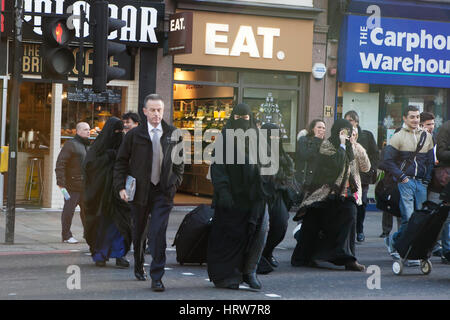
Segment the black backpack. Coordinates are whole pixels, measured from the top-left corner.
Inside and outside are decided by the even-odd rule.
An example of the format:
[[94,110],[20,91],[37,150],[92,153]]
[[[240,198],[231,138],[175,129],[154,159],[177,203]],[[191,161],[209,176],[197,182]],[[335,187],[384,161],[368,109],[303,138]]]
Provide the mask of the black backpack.
[[[376,186],[375,190],[376,206],[379,210],[390,213],[394,216],[401,217],[400,206],[399,208],[400,197],[400,193],[398,189],[398,184],[390,173],[385,171],[385,176],[380,180]],[[424,145],[427,136],[426,132],[423,132],[418,143],[416,150],[410,159],[408,159],[402,171],[406,172],[407,169],[416,155],[421,150]]]

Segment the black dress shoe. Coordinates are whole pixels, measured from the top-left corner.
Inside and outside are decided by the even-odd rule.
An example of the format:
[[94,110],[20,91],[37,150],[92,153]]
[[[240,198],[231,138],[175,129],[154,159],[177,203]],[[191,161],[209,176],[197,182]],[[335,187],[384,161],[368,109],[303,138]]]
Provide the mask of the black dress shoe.
[[165,291],[165,288],[161,280],[152,280],[151,289],[156,292],[161,292]]
[[123,257],[121,258],[116,258],[116,266],[119,268],[128,268],[130,265],[129,261]]
[[243,281],[249,285],[251,289],[260,290],[262,286],[256,275],[256,273],[251,273],[253,274],[249,274],[243,275]]
[[106,266],[106,262],[104,261],[96,261],[95,264],[97,267],[104,267]]
[[134,272],[136,279],[140,281],[146,281],[147,279],[146,273],[145,272],[143,268],[142,267],[140,268],[136,268],[135,266]]
[[275,270],[274,269],[274,268],[264,256],[261,256],[260,260],[257,266],[257,270],[256,273],[259,274],[267,274]]
[[271,257],[267,259],[271,266],[275,268],[277,268],[279,266],[279,262],[272,256]]

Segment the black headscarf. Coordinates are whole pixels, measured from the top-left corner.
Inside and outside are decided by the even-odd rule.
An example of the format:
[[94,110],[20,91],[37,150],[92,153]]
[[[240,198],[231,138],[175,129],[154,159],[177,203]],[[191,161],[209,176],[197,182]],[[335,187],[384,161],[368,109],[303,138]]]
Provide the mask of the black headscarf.
[[[337,150],[340,146],[341,142],[339,136],[340,132],[344,129],[348,129],[347,130],[349,134],[349,138],[352,134],[353,130],[353,128],[351,124],[348,120],[343,119],[339,119],[334,122],[334,123],[331,129],[331,135],[329,139],[329,140]],[[350,141],[346,139],[346,152],[348,160],[351,161],[354,159],[353,149]]]
[[[255,120],[250,108],[247,104],[243,103],[240,103],[233,108],[231,115],[227,122],[225,126],[226,129],[243,129],[244,131],[250,128],[254,128],[255,129],[257,128]],[[239,115],[240,116],[245,115],[249,115],[250,119],[249,120],[245,120],[241,118],[236,120],[234,119],[235,115]]]
[[123,122],[115,117],[111,117],[105,124],[101,132],[88,152],[83,165],[86,185],[85,186],[85,214],[86,218],[85,235],[86,240],[92,251],[95,246],[101,216],[106,216],[114,222],[117,228],[124,238],[126,251],[128,251],[131,241],[131,225],[130,214],[128,204],[122,201],[114,190],[113,185],[113,172],[116,155],[121,143],[123,135]]

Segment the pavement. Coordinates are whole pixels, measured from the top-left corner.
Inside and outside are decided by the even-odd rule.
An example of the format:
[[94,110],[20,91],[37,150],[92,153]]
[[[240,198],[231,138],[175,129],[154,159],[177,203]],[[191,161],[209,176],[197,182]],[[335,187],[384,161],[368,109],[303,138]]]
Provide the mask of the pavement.
[[[76,211],[73,218],[71,230],[73,235],[79,242],[75,244],[62,243],[61,232],[61,214],[62,210],[45,209],[16,209],[15,219],[14,244],[5,244],[6,211],[0,211],[0,255],[12,254],[65,253],[68,251],[88,251],[88,247],[83,236],[83,230],[79,210]],[[196,206],[175,206],[171,213],[171,216],[167,233],[167,244],[171,245],[179,224],[186,213],[192,210]]]

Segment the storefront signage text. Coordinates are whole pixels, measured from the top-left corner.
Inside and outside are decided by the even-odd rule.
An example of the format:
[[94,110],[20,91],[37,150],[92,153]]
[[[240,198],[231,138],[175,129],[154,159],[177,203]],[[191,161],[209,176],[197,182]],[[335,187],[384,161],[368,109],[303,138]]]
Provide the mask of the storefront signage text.
[[[22,73],[27,74],[41,74],[42,70],[42,61],[40,49],[41,45],[39,44],[31,44],[27,43],[23,45]],[[110,57],[109,64],[111,67],[117,66],[125,68],[127,73],[123,79],[132,80],[133,78],[132,58],[125,53],[120,55],[116,57]],[[84,71],[86,76],[90,77],[92,75],[93,53],[93,49],[86,49],[85,52]],[[71,73],[71,76],[75,76],[79,74],[75,64],[74,68]],[[77,53],[80,48],[74,48],[73,50],[74,58],[77,59]]]
[[344,77],[341,81],[354,82],[441,87],[450,87],[450,23],[410,20],[387,18],[381,18],[380,27],[368,29],[366,25],[366,18],[361,16],[348,16],[345,49],[345,63]]
[[[112,33],[109,40],[117,40],[127,45],[136,46],[153,46],[158,44],[158,28],[164,15],[164,3],[140,1],[131,1],[109,0],[110,17],[121,19],[127,23],[120,31]],[[80,38],[80,21],[76,17],[80,15],[81,7],[85,11],[88,21],[91,6],[89,1],[63,0],[24,0],[24,20],[30,24],[25,24],[23,39],[33,40],[41,38],[42,32],[41,28],[42,18],[36,15],[27,15],[27,13],[62,14],[72,13],[75,17],[72,21],[76,31],[76,36]],[[89,37],[89,24],[87,21],[84,26],[84,37]],[[14,1],[8,1],[9,9],[11,11]],[[7,26],[13,26],[10,22]]]
[[[227,44],[229,43],[229,39],[228,35],[222,34],[223,35],[217,34],[218,32],[229,33],[229,24],[206,23],[206,41],[205,54],[221,55],[228,56],[239,56],[243,53],[248,53],[249,57],[257,58],[261,58],[260,50],[257,44],[254,31],[251,26],[240,26],[239,30],[234,39],[231,49],[224,47],[218,47],[217,43]],[[256,35],[261,36],[263,40],[262,57],[268,59],[272,59],[273,55],[274,37],[280,37],[280,29],[278,28],[257,27]],[[277,58],[282,61],[285,57],[285,53],[281,50],[277,52]]]
[[307,20],[266,17],[247,15],[194,11],[193,35],[192,54],[183,54],[175,56],[174,63],[179,64],[219,66],[235,68],[278,70],[302,72],[311,72],[312,62],[313,21]]
[[169,21],[168,51],[169,54],[185,54],[192,53],[192,40],[193,16],[192,12],[180,12],[170,16]]

